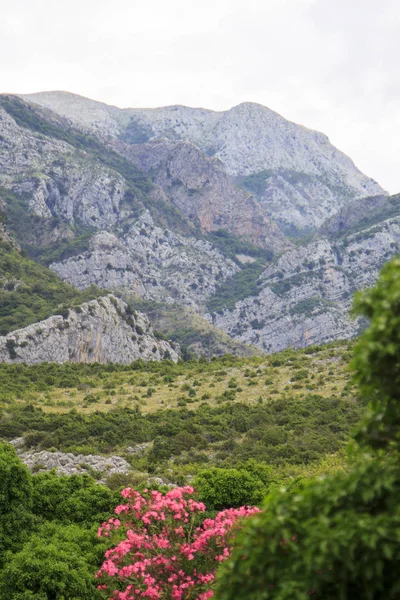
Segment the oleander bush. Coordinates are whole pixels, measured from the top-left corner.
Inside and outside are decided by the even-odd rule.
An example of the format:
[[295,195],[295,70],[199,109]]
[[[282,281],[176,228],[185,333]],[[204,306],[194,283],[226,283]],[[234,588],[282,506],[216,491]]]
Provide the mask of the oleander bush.
[[144,490],[142,494],[129,487],[120,492],[126,502],[115,507],[116,516],[101,525],[98,533],[99,537],[108,539],[117,544],[105,552],[105,559],[96,576],[99,580],[98,588],[106,598],[117,598],[124,600],[143,598],[166,600],[206,600],[214,595],[212,590],[217,565],[228,557],[231,551],[231,545],[228,540],[231,529],[238,526],[238,520],[258,512],[257,508],[243,507],[221,511],[213,518],[204,518],[207,506],[193,498],[194,489],[190,486],[172,489],[166,493]]

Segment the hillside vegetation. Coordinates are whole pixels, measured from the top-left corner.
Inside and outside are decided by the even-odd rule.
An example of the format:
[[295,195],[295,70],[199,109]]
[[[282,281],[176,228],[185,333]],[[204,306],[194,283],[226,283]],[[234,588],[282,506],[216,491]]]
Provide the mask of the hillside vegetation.
[[199,355],[208,358],[230,354],[237,356],[245,356],[262,355],[262,350],[236,340],[211,324],[205,318],[189,309],[174,305],[166,305],[159,302],[151,301],[124,293],[122,298],[134,308],[147,314],[155,331],[160,335],[180,344],[183,359],[194,358]]
[[[345,342],[324,347],[316,347],[300,351],[287,351],[275,355],[242,359],[228,356],[208,362],[204,359],[176,364],[166,361],[155,363],[136,362],[131,365],[64,365],[44,364],[31,367],[23,365],[0,365],[0,436],[7,440],[24,435],[26,446],[39,449],[59,449],[71,452],[121,454],[130,461],[135,470],[144,474],[157,473],[168,481],[179,482],[183,476],[196,473],[203,466],[233,467],[250,459],[279,466],[312,465],[341,450],[358,420],[362,409],[350,379],[348,364],[350,346]],[[146,445],[132,457],[125,449],[139,444]]]
[[68,307],[75,306],[104,294],[101,290],[92,287],[82,292],[63,282],[50,270],[26,257],[7,242],[0,242],[0,335],[5,335],[12,331],[42,320],[54,314],[62,314]]

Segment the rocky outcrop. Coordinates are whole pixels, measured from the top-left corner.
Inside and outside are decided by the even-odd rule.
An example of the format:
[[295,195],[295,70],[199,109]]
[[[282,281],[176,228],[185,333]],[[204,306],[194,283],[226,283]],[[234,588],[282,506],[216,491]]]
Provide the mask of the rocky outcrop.
[[115,474],[128,474],[132,469],[129,463],[121,457],[117,456],[84,455],[80,454],[64,453],[57,451],[41,451],[39,452],[25,452],[19,453],[19,457],[22,461],[32,472],[36,473],[55,469],[59,475],[71,475],[87,473],[91,475],[95,475],[103,480],[109,476]]
[[160,228],[155,225],[149,212],[145,212],[136,222],[130,224],[119,236],[103,231],[96,234],[91,240],[87,251],[62,262],[50,264],[50,268],[62,278],[81,290],[93,284],[112,290],[121,289],[135,293],[148,299],[157,300],[170,304],[180,303],[198,310],[215,291],[217,285],[240,269],[232,260],[227,259],[209,242],[181,236]]
[[178,353],[168,342],[155,338],[147,318],[144,314],[130,311],[125,303],[114,296],[110,295],[86,303],[61,315],[57,315],[19,330],[14,331],[0,338],[0,362],[34,364],[44,362],[63,363],[67,362],[100,363],[108,363],[112,362],[128,364],[137,359],[156,360],[167,358],[178,361]]
[[283,255],[263,272],[260,279],[261,287],[259,294],[237,303],[234,309],[209,316],[211,321],[230,335],[244,342],[253,344],[271,353],[289,347],[304,347],[352,337],[358,333],[363,323],[352,319],[349,314],[354,292],[372,286],[375,282],[384,263],[400,250],[400,216],[396,216],[335,241],[324,238],[318,239],[306,246],[297,248]]
[[[39,452],[19,452],[19,457],[24,464],[29,468],[32,473],[39,473],[52,470],[54,469],[59,476],[66,475],[68,476],[88,474],[96,479],[98,484],[107,484],[108,478],[113,475],[117,474],[122,475],[128,475],[134,471],[129,463],[121,457],[113,455],[105,457],[98,455],[84,455],[80,454],[64,453],[57,451],[52,452],[48,451],[41,451]],[[153,476],[147,479],[146,485],[166,486],[170,488],[178,487],[177,485],[165,482],[162,478]]]

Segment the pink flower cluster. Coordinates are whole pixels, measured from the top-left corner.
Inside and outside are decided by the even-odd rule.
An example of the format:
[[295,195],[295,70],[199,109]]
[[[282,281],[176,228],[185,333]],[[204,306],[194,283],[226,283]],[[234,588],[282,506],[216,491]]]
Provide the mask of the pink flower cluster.
[[101,582],[98,588],[111,600],[133,600],[137,598],[146,598],[152,600],[206,600],[214,595],[212,589],[218,564],[230,556],[231,548],[229,541],[231,531],[239,519],[258,512],[257,508],[246,507],[224,510],[213,519],[206,519],[201,523],[200,516],[206,509],[204,504],[193,499],[194,488],[188,486],[170,490],[165,494],[155,491],[144,490],[143,495],[128,487],[120,493],[127,502],[116,507],[115,512],[119,517],[110,519],[99,528],[98,536],[111,538],[119,543],[105,553],[105,559],[96,576]]

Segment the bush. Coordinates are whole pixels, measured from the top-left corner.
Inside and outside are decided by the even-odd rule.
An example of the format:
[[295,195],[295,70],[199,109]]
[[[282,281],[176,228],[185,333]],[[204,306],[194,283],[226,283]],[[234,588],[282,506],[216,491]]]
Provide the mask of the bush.
[[97,560],[95,544],[92,534],[75,526],[63,527],[59,525],[47,525],[34,535],[30,539],[19,552],[13,555],[9,555],[7,564],[0,576],[0,597],[12,600],[43,600],[69,598],[67,599],[92,600],[100,599],[100,595],[93,584],[93,571],[96,567]]
[[0,568],[4,559],[5,552],[8,550],[14,550],[18,549],[26,537],[28,531],[32,523],[31,507],[32,509],[32,483],[30,473],[17,456],[13,447],[7,444],[0,444]]
[[183,600],[193,598],[204,600],[213,596],[212,588],[217,565],[228,557],[231,550],[228,540],[229,532],[239,519],[255,513],[259,509],[245,508],[227,510],[216,515],[215,519],[206,519],[201,523],[201,516],[205,511],[205,505],[193,499],[193,488],[188,486],[169,491],[164,495],[158,491],[139,493],[129,487],[121,492],[125,502],[115,508],[116,518],[112,518],[103,524],[99,531],[100,535],[118,544],[107,552],[102,566],[97,574],[100,589],[106,598],[114,597],[127,598],[141,596],[156,599],[168,599]]
[[199,497],[210,509],[217,510],[245,505],[251,505],[258,504],[266,494],[266,488],[263,482],[254,474],[236,469],[211,468],[211,469],[200,471],[195,480],[195,486],[198,492]]

